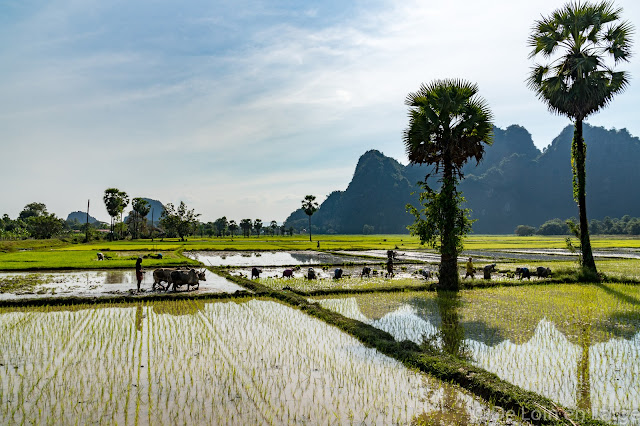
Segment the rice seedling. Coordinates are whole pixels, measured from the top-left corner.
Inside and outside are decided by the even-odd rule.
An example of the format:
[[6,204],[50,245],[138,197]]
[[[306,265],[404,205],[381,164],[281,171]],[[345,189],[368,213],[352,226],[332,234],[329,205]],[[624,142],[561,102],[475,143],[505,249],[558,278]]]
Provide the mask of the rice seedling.
[[435,344],[441,348],[464,348],[473,364],[496,374],[501,378],[521,387],[548,397],[565,406],[584,410],[602,419],[628,422],[634,420],[626,414],[640,411],[640,292],[640,286],[619,284],[594,284],[590,285],[553,285],[510,288],[504,287],[460,292],[459,304],[442,304],[442,296],[432,293],[373,294],[317,299],[322,306],[389,332],[399,340],[409,339],[417,343],[435,336]]
[[[445,410],[449,415],[472,423],[500,417],[485,404],[454,387],[408,369],[332,327],[299,311],[271,301],[253,300],[244,303],[222,302],[173,301],[133,306],[50,308],[13,310],[0,308],[0,423],[49,422],[67,424],[101,423],[118,424],[172,423],[209,424],[231,423],[246,424],[250,422],[284,424],[302,420],[314,423],[408,423],[423,413]],[[453,409],[443,408],[442,399],[446,393],[459,403]]]

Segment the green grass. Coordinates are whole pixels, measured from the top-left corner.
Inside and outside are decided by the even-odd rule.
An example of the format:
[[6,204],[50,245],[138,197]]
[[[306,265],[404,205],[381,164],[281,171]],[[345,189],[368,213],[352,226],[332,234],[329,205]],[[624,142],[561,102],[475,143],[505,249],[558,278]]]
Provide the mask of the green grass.
[[[177,239],[122,241],[99,241],[86,244],[77,244],[54,240],[0,241],[0,270],[58,269],[65,268],[98,268],[127,267],[131,266],[128,258],[133,255],[155,253],[163,253],[165,259],[158,261],[145,261],[145,266],[163,266],[194,263],[176,254],[183,250],[228,250],[247,251],[270,250],[317,250],[317,242],[320,241],[320,250],[327,251],[349,250],[353,251],[398,249],[403,250],[431,250],[420,244],[418,238],[405,235],[316,235],[313,242],[309,242],[307,237],[303,235],[291,236],[263,237],[207,238],[192,237],[183,242]],[[540,236],[528,237],[519,237],[511,235],[471,235],[465,241],[465,250],[504,250],[565,248],[564,236],[544,237]],[[597,236],[592,239],[594,249],[640,248],[640,239],[623,236]],[[115,260],[98,264],[96,260],[96,252],[118,253]],[[603,272],[624,275],[625,263],[619,265],[603,268]],[[610,265],[607,261],[597,261],[597,264]]]
[[[103,253],[113,258],[98,262],[96,251],[73,251],[57,250],[37,251],[29,251],[5,253],[0,254],[0,270],[36,270],[59,269],[99,269],[122,268],[133,268],[138,257],[149,253],[132,251],[110,252]],[[143,259],[143,267],[156,267],[180,265],[197,265],[197,262],[174,252],[163,253],[163,259]]]

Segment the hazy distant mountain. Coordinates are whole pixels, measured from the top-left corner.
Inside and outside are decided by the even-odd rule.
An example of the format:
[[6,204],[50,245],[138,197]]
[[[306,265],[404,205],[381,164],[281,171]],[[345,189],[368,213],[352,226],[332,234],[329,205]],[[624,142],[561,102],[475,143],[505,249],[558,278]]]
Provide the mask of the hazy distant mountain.
[[[570,151],[573,127],[568,125],[544,152],[540,152],[534,145],[530,134],[522,127],[513,125],[504,130],[496,128],[493,145],[487,148],[483,159],[478,166],[473,162],[464,167],[465,178],[459,187],[466,199],[473,218],[478,219],[473,226],[475,233],[511,233],[518,224],[537,226],[554,217],[565,218],[579,214],[572,196],[572,182]],[[357,165],[351,182],[346,190],[332,192],[312,218],[313,231],[323,233],[361,233],[366,229],[378,233],[402,233],[414,219],[404,210],[407,203],[417,205],[419,188],[415,185],[433,169],[426,166],[405,166],[373,149],[362,155]],[[584,136],[587,146],[587,206],[589,219],[601,219],[606,216],[620,217],[626,214],[640,217],[640,200],[634,187],[640,180],[640,140],[630,135],[627,130],[611,130],[585,125]],[[284,223],[299,229],[308,227],[308,217],[300,210],[295,210]],[[431,177],[428,182],[433,187],[437,186],[436,178]]]
[[[74,219],[81,223],[86,223],[87,221],[87,216],[86,212],[77,211],[70,213],[67,217],[66,221],[73,221]],[[94,224],[92,223],[100,222],[102,222],[90,215],[89,216],[89,223]]]
[[[155,226],[158,226],[159,220],[161,215],[164,211],[164,205],[160,201],[142,197],[141,198],[145,200],[149,203],[150,209],[148,216],[147,214],[147,219],[150,223],[152,219]],[[129,212],[131,215],[132,208]],[[128,214],[124,220],[126,221]],[[128,206],[131,207],[131,204]]]

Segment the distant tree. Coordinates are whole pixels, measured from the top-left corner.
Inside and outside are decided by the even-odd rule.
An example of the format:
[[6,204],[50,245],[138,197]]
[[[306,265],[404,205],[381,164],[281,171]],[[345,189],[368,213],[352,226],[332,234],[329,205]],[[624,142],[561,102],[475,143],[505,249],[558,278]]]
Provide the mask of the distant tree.
[[518,225],[515,230],[514,233],[519,236],[530,236],[534,235],[536,231],[535,227],[530,226],[526,225]]
[[228,226],[229,230],[231,233],[231,237],[233,238],[235,231],[237,231],[239,227],[238,226],[235,220],[230,220]]
[[626,225],[625,232],[630,235],[640,235],[640,219],[636,218],[633,218],[628,221]]
[[44,203],[33,202],[26,205],[20,213],[17,218],[24,221],[31,217],[44,216],[48,214],[46,206]]
[[226,216],[221,217],[215,220],[214,225],[216,232],[217,237],[224,236],[225,232],[229,225],[229,223],[227,220]]
[[539,235],[569,235],[570,231],[569,227],[566,222],[561,221],[559,218],[555,218],[548,221],[541,225],[538,229],[536,233]]
[[289,227],[288,230],[289,236],[293,236],[294,230],[294,228],[293,227]]
[[252,221],[251,219],[242,219],[240,223],[240,227],[243,231],[243,236],[246,237],[250,236],[251,230],[253,226]]
[[146,217],[150,211],[150,205],[145,199],[137,197],[133,199],[132,204],[132,210],[134,222],[134,238],[137,239],[139,238],[139,231],[143,224],[143,222],[146,226]]
[[363,233],[364,235],[368,235],[373,234],[374,230],[374,227],[371,225],[365,224],[363,227]]
[[457,290],[459,286],[457,259],[463,248],[463,237],[471,228],[471,222],[468,218],[468,210],[461,207],[464,199],[457,189],[457,183],[463,176],[462,167],[472,157],[479,163],[484,153],[484,145],[492,143],[492,115],[485,101],[477,96],[478,86],[462,80],[437,80],[427,85],[422,85],[418,91],[407,95],[405,103],[409,108],[409,127],[405,130],[403,139],[410,163],[435,165],[435,173],[441,173],[441,185],[439,194],[427,185],[428,174],[421,184],[425,191],[419,196],[423,209],[419,210],[408,204],[407,209],[415,218],[414,224],[408,227],[412,235],[419,235],[422,244],[427,243],[441,253],[440,276],[440,286],[446,289]]
[[184,237],[193,233],[198,222],[197,218],[201,215],[195,213],[194,209],[188,209],[184,202],[182,200],[177,210],[172,203],[167,204],[164,211],[161,216],[160,221],[160,226],[162,226],[169,235],[177,235],[184,242]]
[[116,188],[109,188],[105,190],[103,198],[107,211],[111,218],[111,230],[110,237],[113,241],[114,232],[115,218],[122,214],[129,201],[128,195],[124,192],[119,190]]
[[57,217],[52,213],[50,214],[46,213],[43,215],[33,216],[27,217],[27,228],[31,236],[36,239],[49,239],[61,233],[64,227],[64,220]]
[[634,28],[626,21],[619,22],[622,9],[614,7],[613,3],[606,1],[595,3],[587,1],[568,3],[550,15],[535,22],[533,32],[529,39],[529,45],[532,49],[530,59],[540,55],[551,62],[547,64],[534,66],[528,79],[528,84],[547,105],[551,112],[566,116],[574,121],[575,127],[571,153],[571,160],[573,172],[573,193],[579,209],[579,226],[582,266],[589,269],[594,275],[597,271],[590,242],[586,206],[586,175],[585,171],[586,147],[583,137],[583,119],[607,105],[615,95],[624,91],[628,84],[628,75],[623,71],[615,71],[605,62],[610,57],[616,65],[622,61],[628,61],[631,55],[631,35]]
[[274,220],[273,219],[270,223],[271,235],[273,236],[277,234],[278,226],[276,221]]
[[318,210],[319,206],[317,202],[315,202],[316,197],[312,195],[306,195],[302,202],[302,206],[301,208],[305,213],[308,217],[309,223],[309,235],[310,243],[312,240],[311,217],[314,213]]
[[286,227],[283,223],[283,225],[281,225],[279,229],[280,229],[280,234],[283,236],[287,235],[286,234]]
[[256,219],[254,222],[253,227],[256,232],[257,236],[260,237],[260,233],[263,226],[262,220],[260,219]]

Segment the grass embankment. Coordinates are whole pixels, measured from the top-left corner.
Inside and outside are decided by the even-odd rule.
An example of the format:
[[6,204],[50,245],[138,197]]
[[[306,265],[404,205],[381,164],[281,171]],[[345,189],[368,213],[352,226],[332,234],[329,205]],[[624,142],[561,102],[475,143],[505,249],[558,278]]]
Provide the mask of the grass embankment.
[[[439,379],[457,384],[489,402],[508,410],[513,410],[519,418],[526,419],[534,424],[574,424],[569,410],[538,394],[526,391],[503,380],[497,376],[473,365],[466,361],[444,353],[434,354],[424,353],[417,344],[407,341],[398,342],[388,333],[356,320],[350,319],[320,306],[293,292],[275,290],[239,276],[229,274],[225,269],[217,268],[215,272],[234,282],[255,292],[256,296],[269,297],[284,302],[328,323],[355,337],[363,343],[381,352],[398,360],[411,368],[415,368]],[[588,417],[577,419],[579,423],[585,425],[605,425],[606,423]]]

